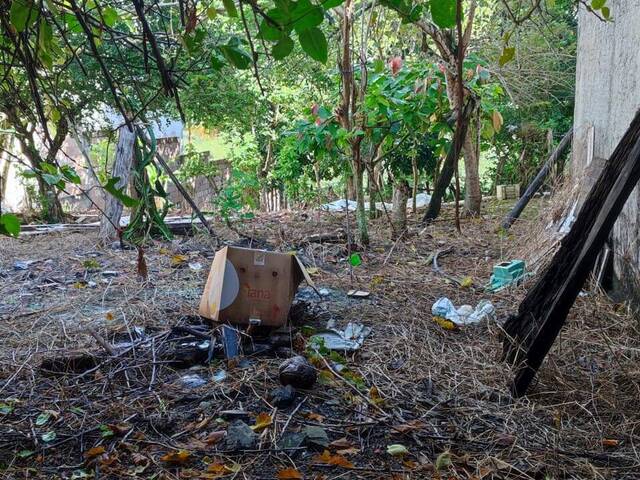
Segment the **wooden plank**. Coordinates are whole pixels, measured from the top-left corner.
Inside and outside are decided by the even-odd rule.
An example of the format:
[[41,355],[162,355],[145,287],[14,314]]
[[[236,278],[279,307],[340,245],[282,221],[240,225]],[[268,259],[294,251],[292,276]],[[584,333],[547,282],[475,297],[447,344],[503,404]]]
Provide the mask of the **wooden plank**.
[[571,229],[562,241],[560,247],[545,271],[541,274],[520,305],[518,314],[509,318],[504,327],[506,335],[502,357],[516,366],[516,374],[510,388],[515,397],[524,395],[561,329],[574,302],[592,269],[599,253],[603,247],[612,228],[626,201],[640,178],[640,111],[636,116],[603,169],[596,183],[589,193]]

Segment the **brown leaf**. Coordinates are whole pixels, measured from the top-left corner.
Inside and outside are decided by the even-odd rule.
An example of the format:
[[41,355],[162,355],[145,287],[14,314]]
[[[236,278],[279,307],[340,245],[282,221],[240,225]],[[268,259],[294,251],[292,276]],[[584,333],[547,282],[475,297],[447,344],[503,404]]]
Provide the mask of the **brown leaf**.
[[103,446],[96,446],[84,452],[84,454],[85,458],[90,460],[103,454],[107,452]]
[[342,455],[354,455],[360,453],[360,449],[358,449],[354,447],[349,447],[351,448],[341,449],[336,451],[337,454]]
[[265,412],[262,412],[257,416],[255,425],[250,427],[251,429],[258,432],[262,430],[271,425],[273,420],[269,414]]
[[335,448],[348,448],[352,446],[352,445],[345,436],[342,438],[338,439],[330,443],[329,446]]
[[170,452],[165,455],[161,457],[161,460],[167,463],[175,465],[181,465],[185,463],[189,460],[191,456],[190,452],[183,450],[178,451]]
[[324,450],[323,455],[317,455],[314,457],[314,461],[325,464],[338,466],[349,469],[354,467],[353,463],[352,463],[344,457],[340,455],[332,455],[328,450]]
[[131,457],[134,464],[138,465],[147,464],[150,460],[145,456],[141,454],[136,452],[137,453],[133,453]]
[[603,439],[602,442],[603,446],[610,447],[616,447],[620,444],[619,440],[615,439]]
[[310,420],[315,421],[319,423],[323,423],[325,417],[319,414],[311,412],[310,412],[306,414],[306,418]]
[[416,430],[422,429],[426,427],[425,423],[418,420],[412,420],[407,423],[393,426],[393,430],[399,433],[407,433],[411,431]]
[[282,480],[300,480],[304,478],[302,474],[297,470],[293,468],[289,468],[281,470],[277,473],[277,479]]
[[212,445],[217,443],[225,437],[226,433],[225,431],[213,431],[215,432],[210,432],[204,440],[208,445]]

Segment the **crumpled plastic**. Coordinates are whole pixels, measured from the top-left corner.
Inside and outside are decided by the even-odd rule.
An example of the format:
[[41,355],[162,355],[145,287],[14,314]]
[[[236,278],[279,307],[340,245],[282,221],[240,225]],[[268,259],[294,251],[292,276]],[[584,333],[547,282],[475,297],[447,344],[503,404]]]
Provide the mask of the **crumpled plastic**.
[[471,305],[463,305],[456,309],[455,305],[446,297],[441,297],[432,305],[432,314],[449,320],[458,326],[473,325],[477,324],[485,320],[496,320],[497,316],[495,308],[489,300],[481,300],[474,310]]
[[360,349],[362,346],[366,337],[371,333],[371,328],[357,323],[349,322],[343,331],[336,328],[329,328],[319,332],[311,336],[310,341],[313,347],[322,345],[331,350],[352,352]]

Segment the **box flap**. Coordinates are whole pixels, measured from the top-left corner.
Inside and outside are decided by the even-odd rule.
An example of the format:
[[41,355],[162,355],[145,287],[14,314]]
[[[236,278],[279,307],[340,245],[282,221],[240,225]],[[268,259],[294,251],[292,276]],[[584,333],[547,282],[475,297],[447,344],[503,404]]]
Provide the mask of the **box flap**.
[[294,270],[297,274],[303,277],[298,279],[296,286],[300,283],[301,279],[304,278],[308,285],[312,287],[314,290],[316,289],[314,283],[306,270],[305,266],[297,256],[293,253],[294,263]]
[[[222,300],[225,281],[225,272],[228,261],[227,262],[228,247],[225,247],[215,254],[202,297],[199,308],[199,314],[204,317],[216,320],[218,320],[219,311],[229,305],[222,306]],[[229,302],[230,292],[225,292],[225,303]],[[233,298],[230,301],[233,302]]]

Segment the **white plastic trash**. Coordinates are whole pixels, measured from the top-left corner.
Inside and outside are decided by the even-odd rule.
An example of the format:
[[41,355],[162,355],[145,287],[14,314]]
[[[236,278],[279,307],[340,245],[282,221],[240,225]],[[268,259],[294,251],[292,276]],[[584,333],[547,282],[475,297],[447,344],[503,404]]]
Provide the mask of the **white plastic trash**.
[[457,309],[448,297],[441,297],[432,305],[432,314],[449,320],[458,326],[475,325],[485,320],[496,320],[497,316],[495,308],[489,300],[481,300],[474,310],[471,305],[463,305]]

